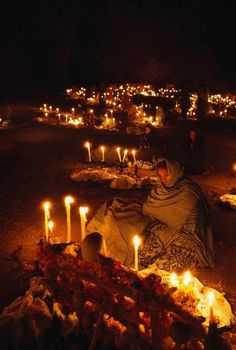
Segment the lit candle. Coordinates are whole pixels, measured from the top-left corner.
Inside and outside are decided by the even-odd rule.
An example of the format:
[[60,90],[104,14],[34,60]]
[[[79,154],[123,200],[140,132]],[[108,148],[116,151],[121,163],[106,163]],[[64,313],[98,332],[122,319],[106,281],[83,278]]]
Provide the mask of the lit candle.
[[67,242],[71,242],[71,216],[70,214],[71,208],[70,204],[74,202],[74,200],[71,196],[67,196],[66,198],[65,196],[65,203],[67,219]]
[[86,142],[85,147],[87,147],[88,152],[89,162],[91,162],[91,157],[90,144],[89,142]]
[[140,237],[139,239],[138,235],[135,235],[133,239],[134,247],[134,268],[137,272],[138,270],[138,251],[140,244]]
[[101,148],[102,156],[102,162],[106,161],[105,160],[105,147],[103,146],[99,147]]
[[170,282],[173,286],[178,287],[179,285],[179,280],[177,274],[173,272],[172,274],[171,272],[170,278]]
[[50,220],[48,223],[48,227],[51,233],[51,237],[53,235],[54,223],[54,222]]
[[126,156],[128,152],[127,148],[126,150],[125,148],[123,158],[123,163],[125,160]]
[[89,208],[87,207],[79,207],[80,218],[81,222],[81,242],[85,237],[85,232],[86,224],[87,220],[86,215],[88,212]]
[[213,324],[215,322],[214,317],[213,308],[214,298],[214,294],[213,292],[209,292],[208,295],[209,311],[209,324]]
[[136,150],[133,149],[132,152],[134,163],[136,163]]
[[50,204],[49,202],[45,202],[43,206],[44,210],[45,226],[45,234],[46,242],[48,242],[48,222],[50,218],[50,214],[49,207],[50,209]]
[[183,283],[185,286],[189,286],[189,285],[192,280],[192,276],[190,272],[191,271],[186,271],[183,277]]
[[117,150],[116,148],[118,155],[120,163],[122,160],[121,160],[120,147],[117,147]]

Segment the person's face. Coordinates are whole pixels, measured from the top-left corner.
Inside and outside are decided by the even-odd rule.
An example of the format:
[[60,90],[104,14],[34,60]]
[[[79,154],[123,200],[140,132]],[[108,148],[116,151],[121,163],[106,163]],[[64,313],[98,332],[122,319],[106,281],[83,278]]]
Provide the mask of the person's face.
[[146,131],[145,129],[147,135],[148,134],[152,131],[151,130],[150,127],[146,127]]
[[169,182],[171,177],[169,173],[168,169],[164,168],[159,168],[157,171],[157,173],[161,181],[164,185],[167,185]]
[[196,136],[197,136],[195,131],[193,130],[191,131],[190,132],[190,138],[193,142],[194,141],[196,140]]

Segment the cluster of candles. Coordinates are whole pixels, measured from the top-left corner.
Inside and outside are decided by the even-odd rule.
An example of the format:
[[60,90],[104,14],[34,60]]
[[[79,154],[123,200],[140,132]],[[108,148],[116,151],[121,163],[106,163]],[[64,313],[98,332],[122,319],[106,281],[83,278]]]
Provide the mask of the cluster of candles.
[[[129,149],[124,149],[123,154],[123,158],[121,155],[121,147],[117,147],[116,149],[119,161],[120,162],[124,162],[127,155],[129,151],[127,150]],[[89,162],[92,162],[91,151],[91,143],[86,141],[85,146],[87,149]],[[101,155],[101,161],[104,162],[105,162],[105,147],[103,144],[101,147],[100,145]],[[134,148],[131,152],[133,157],[133,162],[136,163],[136,151]]]
[[[49,230],[53,233],[54,223],[50,218],[51,217],[50,213],[51,203],[49,202],[44,202],[43,204],[44,216],[45,236],[46,242],[50,243],[49,242]],[[66,196],[64,199],[65,206],[66,210],[67,230],[67,242],[71,242],[71,206],[74,202],[74,198],[71,196]],[[80,220],[81,224],[81,241],[85,238],[86,234],[86,225],[87,219],[86,214],[88,213],[89,209],[88,207],[79,207]],[[134,268],[137,272],[138,270],[138,250],[141,243],[141,240],[138,235],[135,235],[133,239],[134,247]]]
[[[165,88],[156,89],[150,85],[138,84],[124,84],[122,85],[114,85],[108,86],[105,92],[94,91],[90,92],[83,87],[75,88],[66,90],[66,94],[75,99],[83,99],[86,103],[87,106],[94,105],[94,109],[98,105],[101,97],[105,101],[106,108],[102,117],[104,120],[102,124],[99,128],[111,129],[116,127],[116,121],[113,117],[113,111],[127,111],[132,104],[132,98],[134,95],[155,96],[174,99],[176,112],[181,112],[181,109],[179,101],[180,89],[176,89],[172,86]],[[209,94],[208,98],[209,108],[208,114],[211,116],[226,117],[231,115],[235,116],[236,112],[236,102],[234,98],[230,96],[218,94]],[[82,127],[86,124],[81,116],[76,115],[75,108],[71,108],[68,112],[60,112],[59,108],[54,108],[45,104],[39,109],[45,114],[43,115],[47,118],[49,114],[55,114],[58,118],[58,123],[74,125],[76,127]],[[158,106],[156,109],[156,114],[153,116],[153,111],[148,108],[151,106],[142,104],[141,106],[135,106],[135,110],[133,110],[132,119],[135,124],[142,124],[147,123],[151,124],[155,127],[160,126],[160,122],[161,116],[158,115]],[[197,93],[189,92],[190,104],[187,114],[189,119],[196,119],[197,115],[197,103],[198,97]],[[94,116],[94,110],[90,109],[89,113]]]
[[[171,286],[181,289],[186,293],[190,291],[191,285],[193,278],[190,272],[186,271],[183,276],[179,276],[175,273],[170,274],[169,281],[168,281]],[[71,204],[75,202],[72,196],[66,196],[64,200],[66,210],[67,226],[67,242],[71,242]],[[45,230],[46,242],[49,242],[49,229],[52,232],[54,225],[53,221],[50,220],[50,206],[51,208],[50,202],[45,202],[43,205],[44,210],[45,224]],[[139,260],[138,255],[140,246],[142,241],[138,235],[134,235],[133,239],[134,253],[134,270],[138,272],[139,268]],[[88,207],[79,207],[80,218],[81,222],[81,241],[85,238],[86,232],[85,234],[86,224],[87,220],[86,215],[89,209]],[[213,308],[214,302],[214,295],[213,291],[208,293],[209,315],[209,320],[210,324],[215,323]]]
[[[187,293],[188,292],[193,288],[194,288],[193,283],[193,277],[190,272],[191,271],[187,271],[181,276],[176,276],[178,275],[174,272],[170,274],[169,281],[168,281],[170,285]],[[215,296],[213,291],[209,291],[207,295],[207,300],[209,308],[209,324],[215,324],[216,320],[215,321],[214,310],[213,311]]]
[[[49,242],[49,230],[50,230],[52,234],[54,227],[54,223],[50,218],[50,213],[51,203],[46,201],[43,205],[44,212],[44,216],[45,236],[46,242]],[[64,200],[66,210],[67,230],[67,242],[71,242],[71,206],[74,202],[74,198],[70,196],[66,196]],[[88,213],[89,209],[88,207],[79,207],[79,211],[81,224],[81,240],[83,240],[85,236],[85,232],[86,224],[87,220],[86,215]]]

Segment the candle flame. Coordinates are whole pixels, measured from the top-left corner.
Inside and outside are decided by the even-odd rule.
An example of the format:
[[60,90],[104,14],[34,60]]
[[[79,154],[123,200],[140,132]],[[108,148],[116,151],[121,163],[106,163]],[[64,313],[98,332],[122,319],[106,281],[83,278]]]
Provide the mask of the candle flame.
[[136,150],[134,148],[132,151],[133,156],[134,155],[136,154]]
[[79,207],[79,213],[82,215],[84,215],[88,213],[89,209],[88,207]]
[[90,144],[91,143],[87,142],[85,143],[85,147],[90,148]]
[[179,282],[177,274],[173,272],[174,273],[171,273],[170,277],[170,281],[173,286],[178,286],[179,284]]
[[54,227],[54,222],[53,221],[49,221],[48,224],[48,228],[52,231]]
[[214,292],[209,292],[208,295],[208,300],[209,306],[213,306],[214,300]]
[[192,279],[192,275],[191,275],[190,271],[186,271],[183,278],[183,284],[186,286],[188,286],[190,283]]
[[236,163],[234,163],[233,165],[233,169],[236,173]]
[[43,205],[45,211],[48,210],[49,210],[50,206],[50,202],[45,202]]
[[135,235],[133,239],[133,242],[135,247],[138,248],[141,243],[141,241],[138,235]]
[[65,199],[65,204],[67,205],[73,203],[74,203],[74,201],[73,197],[69,196],[66,196]]
[[102,152],[104,152],[105,148],[104,146],[99,147],[101,148]]
[[117,149],[117,152],[120,152],[120,147],[117,147],[116,151]]

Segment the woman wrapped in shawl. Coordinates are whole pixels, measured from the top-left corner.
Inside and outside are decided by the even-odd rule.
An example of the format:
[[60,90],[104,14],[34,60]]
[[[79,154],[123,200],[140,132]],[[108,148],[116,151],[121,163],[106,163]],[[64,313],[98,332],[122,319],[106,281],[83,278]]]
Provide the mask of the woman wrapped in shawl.
[[139,259],[140,269],[154,264],[157,268],[169,271],[182,271],[194,266],[207,267],[213,266],[213,249],[211,225],[209,208],[205,197],[199,185],[189,178],[185,176],[182,168],[178,162],[166,159],[158,163],[157,168],[157,172],[159,179],[144,203],[131,203],[126,200],[122,200],[118,198],[104,204],[98,211],[87,227],[88,232],[98,231],[104,236],[109,256],[120,260],[124,265],[133,265],[134,260],[132,239],[135,233],[142,236],[143,244],[139,252]]

